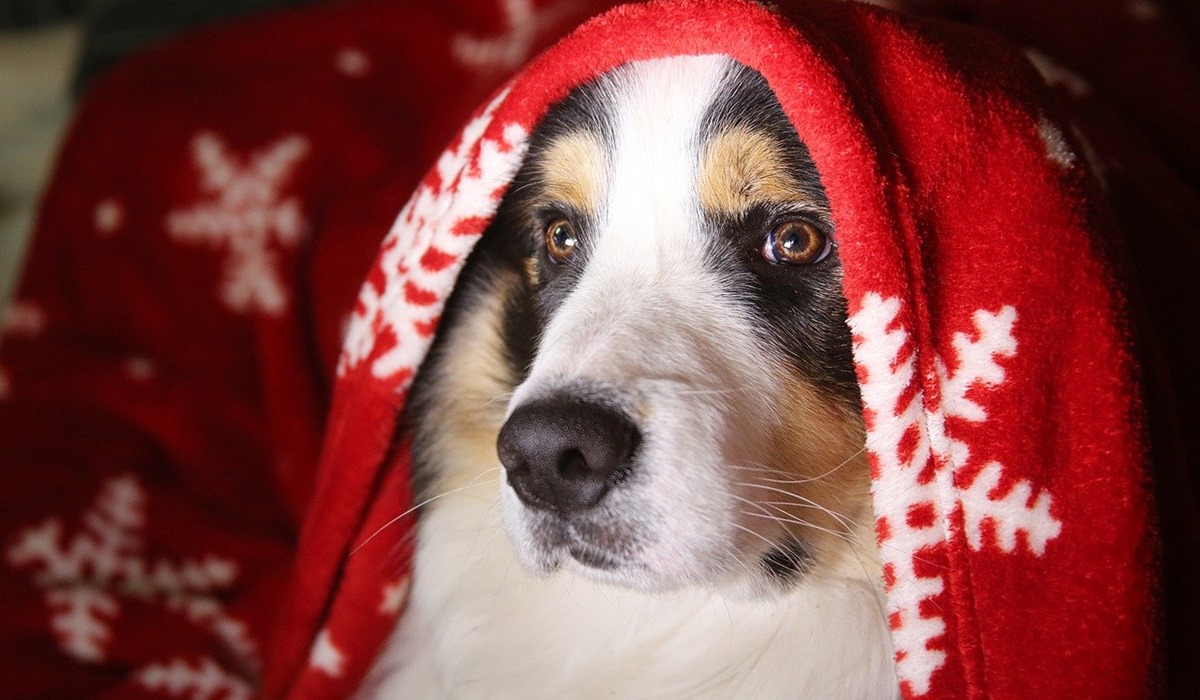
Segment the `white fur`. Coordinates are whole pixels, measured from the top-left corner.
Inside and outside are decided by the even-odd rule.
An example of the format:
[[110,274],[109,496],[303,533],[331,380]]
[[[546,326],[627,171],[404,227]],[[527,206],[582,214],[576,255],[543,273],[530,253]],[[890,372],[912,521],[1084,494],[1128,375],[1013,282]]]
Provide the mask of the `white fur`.
[[712,243],[700,214],[696,186],[700,121],[713,98],[727,58],[710,56],[654,60],[636,64],[617,74],[616,145],[600,220],[585,243],[590,249],[582,279],[547,325],[529,378],[517,390],[509,407],[581,379],[618,387],[633,401],[632,412],[642,417],[643,439],[638,467],[647,485],[635,491],[612,492],[601,506],[629,527],[641,547],[629,567],[602,572],[577,566],[564,550],[547,549],[533,534],[546,515],[523,506],[509,487],[502,490],[502,508],[518,557],[528,569],[548,571],[565,564],[595,578],[651,590],[739,578],[770,546],[744,516],[747,472],[728,465],[751,466],[766,463],[776,378],[762,371],[767,349],[759,347],[746,310],[724,290],[730,287],[704,265],[703,255]]
[[376,698],[790,698],[852,700],[894,697],[895,679],[879,593],[869,582],[847,578],[808,578],[783,598],[754,600],[694,589],[656,595],[592,582],[569,571],[545,578],[528,575],[515,562],[511,546],[501,531],[491,482],[444,499],[423,516],[410,605],[375,670],[365,695]]
[[610,96],[616,101],[615,154],[606,174],[607,189],[582,278],[546,327],[531,373],[509,402],[509,411],[525,401],[579,381],[618,387],[642,426],[638,489],[614,489],[598,507],[637,540],[621,566],[603,571],[586,567],[539,537],[538,524],[551,515],[525,507],[502,477],[497,500],[495,457],[453,460],[451,482],[463,489],[429,504],[421,516],[410,606],[370,679],[366,695],[381,698],[719,697],[879,699],[897,694],[868,504],[850,514],[849,542],[822,552],[817,566],[784,594],[761,595],[759,562],[782,526],[753,516],[748,473],[737,469],[770,460],[770,427],[785,407],[775,404],[777,378],[762,368],[770,351],[757,340],[745,308],[725,291],[729,285],[702,263],[708,239],[695,190],[700,122],[728,59],[708,55],[634,63],[621,71]]

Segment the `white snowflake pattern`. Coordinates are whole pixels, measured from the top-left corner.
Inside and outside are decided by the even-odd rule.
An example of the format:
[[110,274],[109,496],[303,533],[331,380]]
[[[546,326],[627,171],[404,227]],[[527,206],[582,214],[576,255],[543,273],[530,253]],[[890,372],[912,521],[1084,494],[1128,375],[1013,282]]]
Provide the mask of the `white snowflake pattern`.
[[93,224],[97,232],[102,235],[109,236],[116,234],[123,225],[125,220],[125,213],[120,201],[114,198],[106,198],[98,203],[93,212]]
[[287,308],[288,294],[278,271],[278,254],[272,244],[287,248],[294,247],[305,233],[306,225],[299,198],[283,194],[298,164],[309,150],[309,141],[301,135],[287,136],[258,152],[245,161],[233,154],[216,134],[200,133],[192,140],[193,158],[201,174],[201,189],[208,197],[190,208],[172,211],[167,215],[166,226],[170,235],[178,241],[224,247],[228,250],[220,296],[227,306],[238,313],[260,312],[272,316],[280,316]]
[[1039,121],[1037,127],[1039,136],[1045,145],[1047,156],[1062,168],[1070,168],[1076,162],[1076,156],[1061,129],[1046,117],[1042,117]]
[[580,4],[575,0],[554,2],[542,8],[535,8],[532,0],[501,0],[507,30],[499,36],[481,39],[462,32],[454,37],[451,46],[452,54],[463,65],[481,70],[511,71],[519,67],[527,61],[538,37],[555,27],[575,11]]
[[380,614],[387,615],[394,615],[400,611],[407,597],[409,586],[409,580],[405,577],[392,584],[385,584],[382,591],[382,599],[379,608]]
[[1131,17],[1140,22],[1148,23],[1159,19],[1162,15],[1162,11],[1158,4],[1152,0],[1129,0],[1126,4],[1126,11]]
[[107,479],[92,506],[82,514],[82,527],[69,538],[65,536],[63,522],[55,517],[21,532],[17,541],[7,551],[7,561],[15,568],[32,568],[32,581],[42,590],[51,614],[50,626],[64,652],[81,662],[96,663],[105,661],[114,623],[121,614],[121,600],[159,603],[212,633],[229,653],[254,672],[258,666],[258,649],[245,624],[227,614],[218,596],[232,587],[238,575],[237,563],[211,555],[177,562],[163,558],[146,560],[141,532],[147,526],[144,511],[146,494],[135,476],[127,475]]
[[158,691],[173,697],[187,698],[191,700],[248,700],[254,696],[254,688],[244,680],[225,671],[210,658],[204,657],[194,666],[182,659],[177,658],[163,664],[152,664],[141,669],[135,676],[138,683],[148,690]]
[[328,629],[322,629],[317,636],[311,649],[309,663],[311,667],[322,671],[329,676],[338,677],[343,674],[343,666],[346,660],[344,653],[335,646]]
[[1090,84],[1078,74],[1068,68],[1051,56],[1033,47],[1026,47],[1023,51],[1031,63],[1040,74],[1047,85],[1055,86],[1062,85],[1071,96],[1078,98],[1088,97],[1092,91]]
[[[968,546],[975,551],[991,546],[1011,554],[1022,540],[1031,553],[1040,556],[1061,530],[1061,523],[1051,513],[1052,497],[1045,490],[1035,494],[1031,483],[1019,479],[1003,494],[997,492],[1004,466],[994,461],[986,463],[962,489],[955,486],[955,478],[967,475],[974,464],[970,446],[946,433],[947,418],[976,423],[987,421],[987,411],[967,393],[980,387],[997,390],[1006,376],[997,359],[1015,356],[1017,348],[1013,330],[1018,315],[1013,307],[1003,307],[999,312],[977,311],[973,317],[977,338],[958,332],[951,338],[955,357],[951,365],[937,361],[941,407],[928,407],[919,388],[914,352],[906,331],[896,323],[901,307],[899,300],[868,293],[849,323],[855,335],[855,358],[864,375],[861,384],[864,408],[869,418],[867,444],[874,461],[873,496],[878,522],[898,676],[912,695],[927,694],[933,674],[945,664],[946,654],[935,644],[947,628],[935,605],[922,606],[944,592],[943,550],[953,513],[941,510],[948,503],[961,510]],[[991,524],[992,538],[985,538],[984,522]]]
[[443,302],[453,287],[459,267],[482,231],[473,226],[495,213],[501,189],[512,179],[524,152],[527,131],[517,123],[505,125],[499,139],[483,138],[507,92],[501,92],[487,107],[463,129],[458,145],[442,153],[434,169],[403,209],[382,245],[376,268],[362,288],[343,345],[338,371],[340,376],[376,353],[369,369],[377,379],[395,382],[401,390],[426,351]]
[[47,324],[45,311],[36,303],[24,300],[17,300],[10,303],[3,315],[3,322],[0,326],[0,334],[11,337],[19,337],[27,339],[34,338],[40,335],[45,331]]
[[156,376],[158,371],[157,364],[150,358],[138,355],[127,358],[123,367],[126,374],[132,379],[139,382],[145,382],[151,380]]
[[335,64],[339,72],[349,77],[356,78],[365,76],[371,70],[371,60],[369,55],[361,49],[351,47],[347,47],[338,52],[335,59]]

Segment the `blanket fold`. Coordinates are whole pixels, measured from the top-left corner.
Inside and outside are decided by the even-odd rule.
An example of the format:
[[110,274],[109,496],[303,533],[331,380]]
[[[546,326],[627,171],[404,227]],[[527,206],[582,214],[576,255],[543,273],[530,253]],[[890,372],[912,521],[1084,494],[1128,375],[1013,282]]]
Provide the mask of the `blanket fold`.
[[[725,53],[763,73],[813,155],[830,200],[841,249],[874,478],[873,492],[899,676],[907,696],[1013,695],[1126,696],[1151,685],[1153,563],[1139,414],[1120,300],[1094,240],[1113,226],[1070,128],[1047,103],[1043,82],[1024,58],[992,35],[937,25],[918,25],[883,12],[839,3],[808,3],[792,24],[753,5],[725,2],[666,2],[616,9],[582,27],[526,69],[471,120],[399,217],[361,294],[342,359],[340,391],[362,404],[380,383],[403,396],[431,339],[430,330],[473,238],[481,234],[519,160],[523,139],[544,110],[571,87],[623,62],[676,54]],[[378,453],[366,464],[344,460],[342,449],[327,454],[323,469],[343,485],[330,499],[375,478],[383,464]],[[366,626],[341,627],[334,613],[308,634],[334,646],[361,642]],[[312,547],[346,556],[374,531],[360,529],[335,546],[324,529]],[[350,556],[340,586],[354,586]]]
[[[773,10],[742,0],[662,0],[608,9],[608,1],[463,0],[409,4],[359,0],[213,28],[136,58],[99,83],[83,106],[47,193],[30,262],[5,324],[0,362],[0,549],[0,660],[14,697],[345,697],[357,688],[405,606],[415,517],[408,480],[409,444],[398,419],[458,273],[520,164],[528,135],[549,107],[576,86],[624,62],[687,54],[726,54],[763,74],[810,151],[833,210],[867,431],[873,502],[896,665],[904,697],[1135,697],[1196,688],[1195,608],[1180,583],[1194,580],[1197,523],[1190,475],[1194,408],[1196,331],[1182,322],[1200,292],[1186,273],[1196,261],[1200,203],[1187,178],[1196,139],[1177,120],[1200,96],[1187,46],[1161,24],[1138,25],[1135,44],[1164,46],[1160,54],[1127,56],[1176,94],[1172,104],[1152,105],[1078,37],[1056,34],[1024,52],[1049,10],[981,3],[886,3],[909,14],[848,1],[792,0]],[[935,16],[963,8],[1009,37]],[[1085,12],[1083,3],[1063,0],[1054,12]]]

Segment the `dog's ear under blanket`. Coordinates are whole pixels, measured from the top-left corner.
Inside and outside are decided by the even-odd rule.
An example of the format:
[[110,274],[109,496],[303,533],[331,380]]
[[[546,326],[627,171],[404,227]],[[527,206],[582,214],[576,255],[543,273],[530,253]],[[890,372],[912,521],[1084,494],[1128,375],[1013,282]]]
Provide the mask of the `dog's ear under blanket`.
[[682,54],[724,53],[764,74],[809,150],[826,187],[838,235],[868,438],[875,515],[898,675],[906,697],[1016,696],[1129,698],[1154,686],[1156,568],[1141,416],[1122,298],[1100,248],[1113,229],[1083,143],[1051,103],[1038,75],[1018,52],[987,35],[939,24],[925,25],[850,3],[813,2],[789,21],[743,2],[670,1],[618,8],[586,24],[520,73],[472,117],[399,216],[359,297],[342,357],[320,488],[301,549],[290,632],[282,638],[272,680],[277,693],[311,687],[313,669],[302,666],[314,643],[338,648],[348,680],[360,675],[392,623],[370,607],[386,584],[400,598],[408,575],[401,560],[412,515],[399,527],[376,531],[406,507],[408,454],[404,436],[390,444],[398,408],[437,327],[440,310],[473,243],[482,233],[522,158],[527,134],[541,114],[574,86],[626,61]]

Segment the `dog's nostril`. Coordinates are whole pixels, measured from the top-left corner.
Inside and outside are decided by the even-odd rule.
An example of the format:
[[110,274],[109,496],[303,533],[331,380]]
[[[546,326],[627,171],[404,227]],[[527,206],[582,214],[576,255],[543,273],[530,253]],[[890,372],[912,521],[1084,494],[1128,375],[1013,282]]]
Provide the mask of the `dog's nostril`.
[[501,430],[497,446],[500,458],[506,469],[508,481],[520,499],[529,506],[565,512],[582,510],[596,505],[613,485],[630,473],[631,460],[639,439],[637,429],[622,412],[602,405],[569,397],[554,397],[528,403],[515,410]]
[[590,477],[591,470],[587,462],[581,452],[575,449],[571,449],[564,453],[559,460],[557,467],[558,474],[563,478],[569,480],[585,479]]

